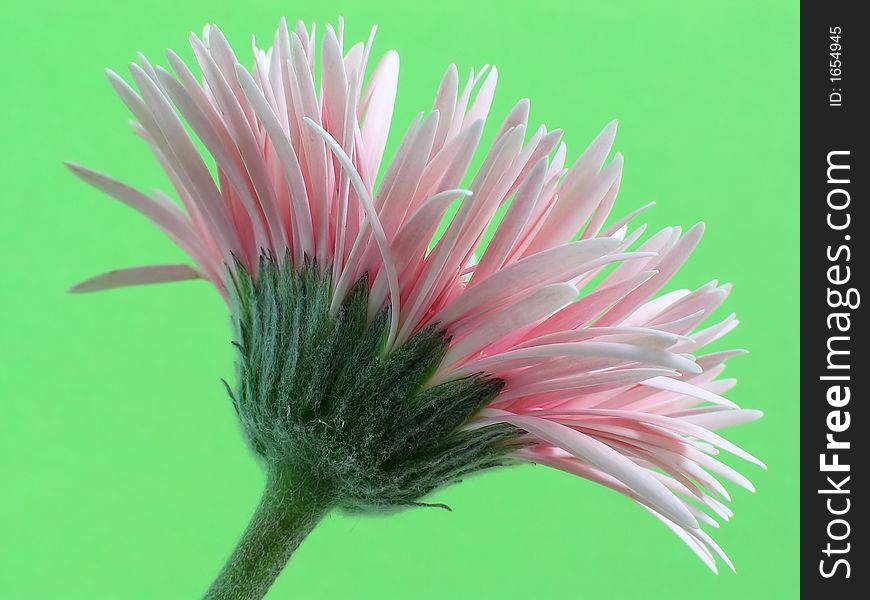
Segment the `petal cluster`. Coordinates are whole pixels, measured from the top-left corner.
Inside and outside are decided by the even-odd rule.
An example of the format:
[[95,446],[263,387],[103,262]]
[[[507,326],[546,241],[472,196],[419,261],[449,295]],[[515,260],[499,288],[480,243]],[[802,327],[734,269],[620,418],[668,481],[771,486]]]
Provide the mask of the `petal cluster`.
[[[370,318],[389,305],[388,351],[433,324],[449,332],[450,348],[428,385],[481,373],[504,380],[504,389],[467,427],[507,423],[527,432],[527,444],[514,457],[577,474],[628,495],[668,525],[715,571],[717,556],[731,564],[701,526],[729,518],[728,493],[718,477],[751,489],[748,480],[716,457],[720,450],[759,463],[713,431],[759,418],[759,411],[743,410],[722,396],[735,382],[720,378],[726,360],[739,352],[697,353],[738,325],[733,315],[714,325],[703,324],[726,298],[730,287],[713,282],[698,289],[659,293],[696,247],[704,227],[665,229],[640,242],[645,227],[632,224],[642,208],[614,222],[610,217],[620,184],[624,159],[618,153],[609,161],[617,124],[610,123],[570,167],[561,130],[529,129],[529,101],[519,101],[487,144],[481,143],[499,73],[491,66],[463,77],[450,65],[441,82],[431,109],[415,118],[386,167],[383,159],[397,92],[399,58],[390,50],[369,70],[374,30],[366,43],[345,45],[343,26],[325,28],[322,43],[301,23],[291,30],[282,20],[268,51],[253,45],[253,66],[243,66],[218,27],[189,38],[201,78],[171,50],[167,54],[170,71],[141,57],[129,66],[135,88],[111,71],[108,79],[135,117],[134,127],[168,174],[182,207],[161,192],[149,195],[83,166],[69,165],[78,176],[150,218],[195,261],[195,266],[157,265],[115,271],[83,282],[76,291],[195,278],[207,278],[227,297],[233,264],[256,276],[261,254],[285,258],[300,268],[311,260],[331,271],[333,312],[337,311],[356,283],[367,275]],[[475,157],[481,166],[468,172]]]

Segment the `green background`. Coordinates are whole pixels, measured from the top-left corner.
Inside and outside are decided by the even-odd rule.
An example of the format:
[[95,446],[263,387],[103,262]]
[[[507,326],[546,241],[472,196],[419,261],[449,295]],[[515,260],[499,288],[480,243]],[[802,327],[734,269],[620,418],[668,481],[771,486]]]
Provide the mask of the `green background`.
[[171,46],[190,58],[185,35],[209,20],[218,23],[246,59],[252,31],[265,43],[281,15],[324,23],[344,14],[350,40],[362,39],[374,22],[380,25],[375,54],[398,48],[403,62],[394,134],[404,130],[418,110],[428,108],[446,65],[498,64],[501,74],[489,132],[519,97],[532,98],[532,123],[564,128],[572,161],[610,118],[622,121],[616,146],[627,157],[618,215],[653,199],[660,203],[646,218],[652,227],[706,221],[709,229],[700,247],[672,285],[696,287],[715,277],[735,284],[726,308],[737,312],[743,323],[727,342],[753,351],[728,367],[741,383],[730,396],[742,405],[764,409],[767,418],[727,435],[768,462],[769,472],[742,466],[759,487],[756,495],[733,489],[735,518],[714,534],[739,568],[715,577],[666,528],[628,500],[589,482],[541,467],[523,467],[487,474],[437,494],[454,512],[420,509],[389,518],[329,517],[304,545],[275,586],[271,597],[308,599],[441,598],[792,598],[798,595],[798,144],[798,2],[577,2],[573,0],[487,3],[469,0],[429,2],[302,2],[163,0],[142,1],[7,2],[0,23],[2,65],[0,179],[2,183],[0,322],[0,598],[195,598],[203,591],[238,538],[258,497],[263,477],[244,445],[219,378],[232,373],[227,316],[218,294],[199,282],[76,296],[63,293],[71,283],[115,267],[181,259],[177,250],[143,219],[74,179],[60,164],[69,158],[147,188],[166,184],[156,165],[126,125],[129,116],[102,76],[105,65],[121,71],[138,50],[164,65],[163,48]]

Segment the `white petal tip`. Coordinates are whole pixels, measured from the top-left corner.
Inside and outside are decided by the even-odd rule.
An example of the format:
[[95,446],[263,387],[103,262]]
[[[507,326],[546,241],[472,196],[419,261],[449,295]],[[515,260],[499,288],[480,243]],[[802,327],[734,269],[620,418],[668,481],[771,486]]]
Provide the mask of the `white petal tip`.
[[694,361],[694,357],[686,357],[687,363],[686,361],[684,370],[689,373],[694,374],[703,374],[703,368]]

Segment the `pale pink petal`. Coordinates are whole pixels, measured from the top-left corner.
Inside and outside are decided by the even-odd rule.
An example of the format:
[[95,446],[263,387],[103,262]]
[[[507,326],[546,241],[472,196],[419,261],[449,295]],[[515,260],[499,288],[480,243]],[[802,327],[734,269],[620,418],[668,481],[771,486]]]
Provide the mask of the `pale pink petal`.
[[574,299],[577,293],[577,289],[568,284],[553,284],[541,288],[529,296],[506,309],[489,316],[485,322],[469,330],[466,335],[462,336],[462,330],[455,331],[457,336],[461,336],[460,340],[454,342],[442,361],[442,369],[447,369],[454,363],[484,348],[504,335],[533,323],[551,314]]
[[124,287],[198,279],[203,278],[199,272],[187,265],[179,264],[172,264],[168,265],[159,265],[135,267],[116,270],[92,277],[70,288],[70,293],[84,293]]
[[399,55],[394,51],[389,51],[381,60],[374,72],[366,89],[363,101],[365,108],[364,117],[361,128],[364,148],[366,148],[366,167],[369,180],[373,180],[380,166],[392,118],[397,88],[399,65]]
[[301,169],[294,150],[276,117],[260,93],[255,83],[243,68],[239,68],[239,81],[256,114],[269,134],[270,139],[279,157],[290,193],[294,227],[300,238],[300,247],[304,253],[313,254],[314,250],[314,237],[312,219],[309,208],[307,194],[302,176]]
[[698,522],[676,497],[644,469],[637,466],[620,453],[595,439],[570,428],[548,420],[506,413],[491,417],[493,420],[510,423],[566,450],[578,458],[587,462],[614,477],[648,501],[665,515],[684,526],[694,529],[698,527]]
[[510,251],[528,219],[531,212],[541,193],[547,168],[547,160],[543,157],[522,184],[496,233],[488,246],[481,262],[475,270],[471,285],[487,277],[502,267]]
[[618,240],[604,238],[566,244],[528,257],[506,268],[499,271],[472,287],[456,301],[435,316],[432,320],[446,325],[456,320],[475,308],[485,306],[496,299],[503,300],[527,290],[562,279],[568,279],[586,264],[611,252],[619,246]]

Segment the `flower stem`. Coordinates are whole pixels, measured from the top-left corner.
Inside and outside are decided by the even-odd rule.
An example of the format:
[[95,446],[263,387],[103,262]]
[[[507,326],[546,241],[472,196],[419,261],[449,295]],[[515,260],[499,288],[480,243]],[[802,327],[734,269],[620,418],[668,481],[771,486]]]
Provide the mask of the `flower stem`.
[[325,486],[284,468],[270,467],[267,474],[267,481],[260,503],[236,548],[205,596],[205,600],[258,600],[263,598],[297,547],[331,508],[333,496]]

